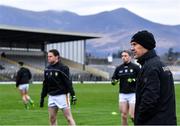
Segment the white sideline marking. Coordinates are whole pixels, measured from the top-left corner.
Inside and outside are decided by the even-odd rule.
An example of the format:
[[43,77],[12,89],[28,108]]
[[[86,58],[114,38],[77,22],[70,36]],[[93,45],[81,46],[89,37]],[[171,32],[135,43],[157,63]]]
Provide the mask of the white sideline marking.
[[[83,81],[82,85],[83,84],[109,84],[112,82],[110,81]],[[17,84],[13,81],[8,81],[10,82],[0,82],[0,84]],[[33,84],[42,84],[42,81],[33,81]],[[80,81],[73,81],[73,84],[77,84],[77,83],[81,84]],[[174,81],[174,84],[180,84],[180,81]]]

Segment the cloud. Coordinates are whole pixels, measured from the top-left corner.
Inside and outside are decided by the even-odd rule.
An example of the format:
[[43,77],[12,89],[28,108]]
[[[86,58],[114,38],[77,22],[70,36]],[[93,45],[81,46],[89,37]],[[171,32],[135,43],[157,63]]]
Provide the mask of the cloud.
[[180,24],[180,17],[176,15],[179,13],[180,5],[180,1],[178,0],[0,0],[0,5],[7,5],[19,8],[36,11],[51,10],[57,10],[61,11],[62,10],[66,10],[74,12],[80,15],[86,15],[98,13],[103,11],[107,11],[115,9],[122,7],[126,8],[131,11],[143,17],[155,22],[166,24]]

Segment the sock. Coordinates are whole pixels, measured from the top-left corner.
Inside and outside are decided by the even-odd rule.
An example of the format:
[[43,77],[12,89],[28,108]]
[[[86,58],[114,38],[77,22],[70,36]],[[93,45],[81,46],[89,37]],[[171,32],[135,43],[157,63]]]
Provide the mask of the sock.
[[25,107],[25,109],[29,109],[28,103],[24,103]]

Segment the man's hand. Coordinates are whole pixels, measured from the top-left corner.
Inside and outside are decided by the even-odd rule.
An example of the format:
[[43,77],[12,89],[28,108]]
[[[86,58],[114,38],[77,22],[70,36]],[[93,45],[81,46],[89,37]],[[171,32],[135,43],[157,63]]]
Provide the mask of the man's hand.
[[115,79],[111,81],[111,84],[114,85],[119,84],[119,80],[117,80]]
[[77,100],[77,99],[75,95],[71,97],[71,105],[75,105]]
[[41,98],[40,102],[40,106],[41,108],[44,107],[44,99]]

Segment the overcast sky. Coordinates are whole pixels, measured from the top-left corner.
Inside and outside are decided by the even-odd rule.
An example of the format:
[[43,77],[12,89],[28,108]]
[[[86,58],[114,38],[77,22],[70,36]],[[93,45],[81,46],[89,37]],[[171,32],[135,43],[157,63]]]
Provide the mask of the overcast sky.
[[0,0],[0,5],[6,5],[24,9],[36,11],[51,10],[59,10],[57,11],[65,10],[69,11],[74,12],[80,15],[84,15],[95,14],[103,11],[107,11],[123,7],[137,14],[138,15],[154,22],[165,24],[174,25],[180,24],[180,0]]

